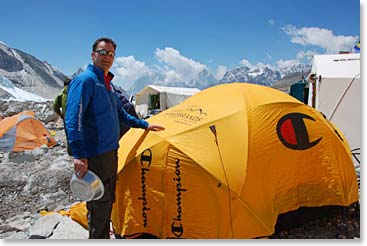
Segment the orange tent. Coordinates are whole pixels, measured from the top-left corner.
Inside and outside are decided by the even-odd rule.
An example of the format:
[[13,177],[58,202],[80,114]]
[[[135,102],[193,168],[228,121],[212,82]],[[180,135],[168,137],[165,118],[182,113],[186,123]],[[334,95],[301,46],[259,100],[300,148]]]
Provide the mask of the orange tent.
[[56,144],[56,140],[52,137],[50,133],[41,121],[37,120],[34,116],[34,112],[30,111],[25,111],[10,117],[8,117],[0,121],[0,150],[5,151],[22,152],[20,151],[30,150],[38,148],[43,145],[50,147],[54,146]]

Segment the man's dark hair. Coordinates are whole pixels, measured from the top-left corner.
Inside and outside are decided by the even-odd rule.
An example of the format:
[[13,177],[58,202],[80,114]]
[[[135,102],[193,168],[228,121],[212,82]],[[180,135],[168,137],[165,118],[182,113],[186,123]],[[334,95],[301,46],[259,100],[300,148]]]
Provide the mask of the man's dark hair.
[[94,43],[92,49],[92,51],[96,51],[98,44],[103,41],[107,43],[111,43],[114,47],[115,51],[116,49],[116,44],[111,38],[104,37],[97,39]]

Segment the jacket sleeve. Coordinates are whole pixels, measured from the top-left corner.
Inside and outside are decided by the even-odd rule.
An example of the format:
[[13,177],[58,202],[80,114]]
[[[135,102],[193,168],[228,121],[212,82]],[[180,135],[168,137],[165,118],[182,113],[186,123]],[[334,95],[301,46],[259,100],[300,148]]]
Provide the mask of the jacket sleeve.
[[69,144],[74,158],[86,158],[86,153],[84,147],[83,127],[82,124],[84,115],[94,89],[92,81],[84,80],[81,78],[77,77],[70,83],[68,91],[68,97],[66,110],[65,123],[68,135]]
[[121,102],[116,94],[114,92],[114,99],[116,102],[119,119],[120,123],[125,124],[123,125],[129,126],[135,128],[139,128],[146,129],[148,126],[149,125],[147,121],[137,118],[127,113],[124,108]]

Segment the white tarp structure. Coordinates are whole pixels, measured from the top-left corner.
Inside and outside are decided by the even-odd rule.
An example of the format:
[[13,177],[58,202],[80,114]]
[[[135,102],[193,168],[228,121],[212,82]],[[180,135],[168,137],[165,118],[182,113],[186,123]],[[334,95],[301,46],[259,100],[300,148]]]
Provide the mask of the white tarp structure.
[[[165,110],[182,102],[187,98],[201,91],[197,88],[175,87],[171,87],[152,85],[148,85],[141,90],[141,91],[136,94],[135,102],[137,111],[141,112],[141,109],[155,109],[159,111]],[[155,94],[159,100],[157,105],[152,105],[152,98]],[[157,104],[157,101],[153,102]]]
[[311,73],[313,78],[308,81],[314,84],[310,87],[308,104],[314,107],[321,112],[343,132],[350,146],[354,159],[355,165],[359,165],[361,140],[361,92],[360,69],[360,53],[354,53],[350,54],[322,55],[314,55]]

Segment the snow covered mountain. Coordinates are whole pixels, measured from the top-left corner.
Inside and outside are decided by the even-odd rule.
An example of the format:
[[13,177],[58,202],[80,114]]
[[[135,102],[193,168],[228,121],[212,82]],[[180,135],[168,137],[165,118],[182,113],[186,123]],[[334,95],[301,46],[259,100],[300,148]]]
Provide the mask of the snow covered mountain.
[[281,77],[282,79],[287,76],[291,75],[295,73],[300,73],[305,75],[306,77],[311,71],[312,65],[310,64],[298,64],[288,67],[280,68],[279,71],[281,73]]
[[291,75],[291,77],[295,74],[303,74],[307,76],[311,69],[311,64],[298,64],[293,66],[281,68],[275,68],[268,66],[261,66],[250,68],[246,66],[238,67],[228,71],[224,74],[223,78],[218,81],[208,69],[203,69],[196,77],[189,81],[184,82],[164,83],[164,76],[157,72],[142,77],[136,81],[128,91],[130,94],[134,94],[143,89],[147,84],[170,86],[186,87],[203,89],[220,84],[235,82],[245,82],[269,86],[287,76]]
[[272,82],[279,80],[281,77],[281,73],[278,71],[265,66],[263,67],[259,67],[252,69],[246,66],[242,66],[244,67],[239,67],[226,72],[222,79],[220,81],[221,85],[222,83],[239,82],[246,82],[263,85],[268,86],[272,84]]
[[[66,77],[60,70],[45,61],[40,61],[35,57],[20,50],[11,48],[4,43],[0,41],[0,75],[11,81],[16,88],[38,95],[44,98],[51,99],[59,92],[63,85],[63,82]],[[3,90],[1,93],[5,93]]]
[[203,69],[198,75],[187,84],[187,87],[196,88],[201,89],[201,90],[209,87],[214,86],[218,84],[218,80],[214,78],[214,77],[207,69]]
[[[164,81],[164,79],[163,75],[157,72],[153,72],[148,74],[148,73],[144,76],[141,77],[133,83],[133,84],[127,91],[128,94],[133,94],[133,95],[140,91],[147,85],[164,85],[162,81]],[[166,85],[169,86],[175,86],[173,85]]]
[[18,88],[8,79],[2,76],[0,76],[0,99],[7,101],[14,101],[23,102],[28,101],[43,102],[47,101],[47,99],[34,94],[23,90]]
[[248,66],[238,67],[226,72],[222,79],[218,83],[242,82],[246,82],[269,86],[287,76],[296,73],[302,73],[306,75],[310,72],[311,68],[311,64],[298,64],[293,66],[281,68],[276,69],[268,66],[258,67],[250,69]]
[[[66,76],[58,69],[44,61],[39,60],[33,56],[20,50],[11,48],[0,41],[0,75],[11,81],[13,86],[17,88],[37,95],[43,98],[52,99],[61,89]],[[203,89],[223,83],[240,82],[247,82],[269,86],[290,74],[300,72],[307,76],[311,69],[311,64],[297,64],[299,65],[281,68],[276,68],[264,65],[250,68],[246,66],[238,67],[227,71],[221,80],[217,80],[210,71],[206,68],[199,72],[196,77],[188,81],[184,81],[166,82],[165,75],[158,70],[153,69],[144,76],[135,81],[131,87],[126,90],[128,94],[134,94],[141,90],[148,84],[168,86],[187,87]],[[2,95],[9,99],[9,92],[0,87],[0,99]],[[73,76],[74,76],[84,69],[79,69]]]

